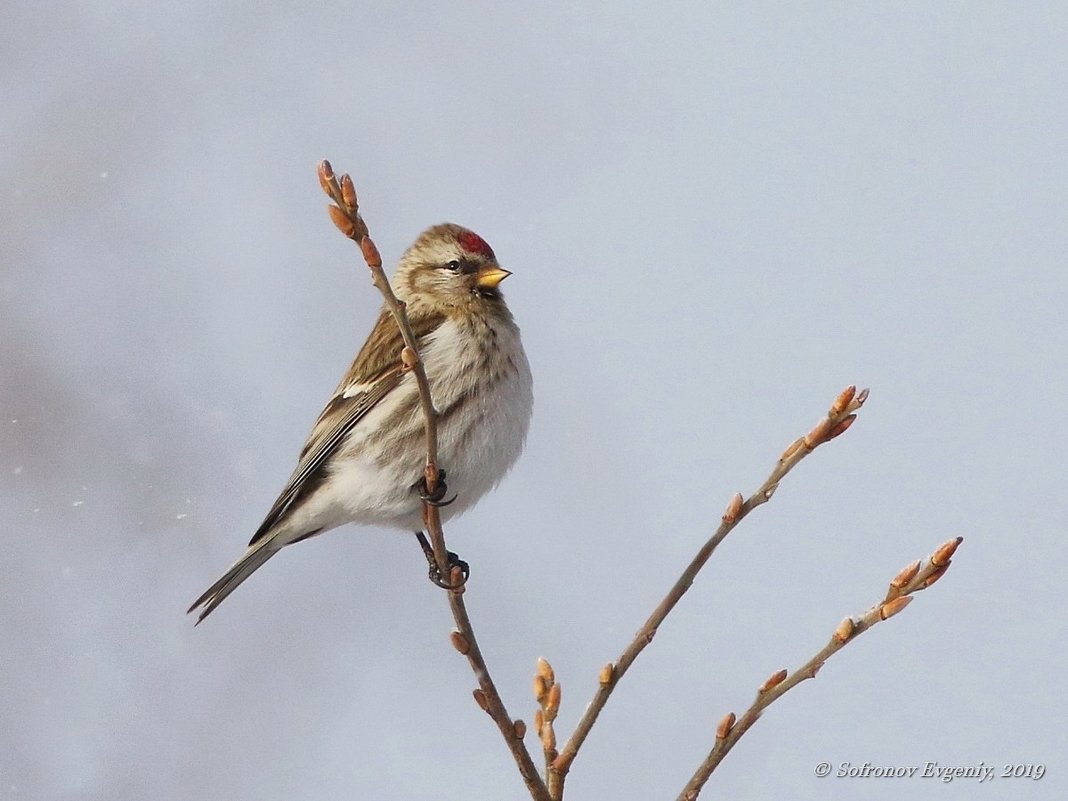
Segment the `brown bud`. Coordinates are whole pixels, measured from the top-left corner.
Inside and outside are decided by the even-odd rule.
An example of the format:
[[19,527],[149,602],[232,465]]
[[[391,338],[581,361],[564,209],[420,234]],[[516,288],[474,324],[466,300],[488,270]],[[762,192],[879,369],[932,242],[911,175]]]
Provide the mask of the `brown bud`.
[[856,389],[855,385],[850,385],[840,393],[832,404],[829,414],[833,417],[838,415],[846,410],[856,394]]
[[787,669],[782,669],[773,674],[763,683],[759,689],[759,693],[765,693],[779,684],[787,677],[788,673]]
[[598,680],[601,685],[607,685],[612,682],[614,675],[614,665],[611,663],[606,663],[599,672]]
[[472,694],[475,701],[480,708],[484,711],[488,711],[488,700],[483,690],[479,688],[474,689]]
[[357,198],[353,182],[350,176],[346,173],[341,176],[340,183],[342,198],[345,207],[353,216],[356,212],[358,207],[357,202]]
[[402,349],[401,358],[405,370],[412,370],[419,361],[418,355],[410,347],[406,346]]
[[940,579],[946,572],[951,562],[947,562],[946,564],[941,566],[926,579],[922,585],[924,589],[928,588]]
[[957,538],[949,540],[942,544],[934,553],[931,557],[931,563],[938,567],[948,565],[950,559],[963,539],[963,537],[957,537]]
[[546,698],[548,691],[548,684],[543,676],[539,675],[535,675],[533,682],[534,698],[540,703]]
[[544,722],[544,717],[543,712],[540,708],[535,711],[534,720],[534,725],[535,731],[540,738]]
[[550,686],[555,680],[554,672],[549,662],[544,657],[539,657],[537,661],[537,674],[545,679],[546,683]]
[[827,439],[830,440],[839,436],[849,429],[857,417],[855,414],[850,414],[837,424],[829,433]]
[[856,405],[861,406],[865,403],[869,395],[869,388],[865,388],[860,391],[856,397]]
[[525,722],[520,719],[513,722],[513,726],[516,739],[521,740],[524,738],[527,730]]
[[[449,576],[450,592],[457,595],[461,595],[465,593],[466,585],[462,568],[458,565],[454,565],[451,570]],[[436,515],[438,510],[428,504],[424,506],[431,508]]]
[[730,733],[736,721],[736,717],[735,713],[731,712],[722,718],[717,727],[716,734],[716,739],[720,741],[724,740]]
[[834,637],[840,642],[845,643],[852,637],[855,629],[855,623],[851,617],[847,617],[839,624],[834,633]]
[[562,692],[560,683],[555,683],[549,688],[548,697],[545,706],[545,714],[546,720],[551,721],[555,719],[558,713],[560,705]]
[[354,223],[352,221],[341,208],[332,205],[327,207],[332,221],[341,233],[347,237],[352,238],[356,230]]
[[723,522],[730,524],[736,521],[744,503],[744,499],[740,493],[735,493],[730,500],[722,517]]
[[914,579],[917,574],[921,564],[921,560],[916,560],[901,570],[890,582],[890,586],[895,595],[899,593],[901,589],[907,586]]
[[365,261],[370,268],[380,268],[382,264],[381,257],[377,248],[373,241],[370,237],[365,235],[360,241],[360,248]]
[[317,174],[320,185],[323,190],[328,196],[333,197],[331,183],[335,176],[330,162],[326,160],[321,160],[317,166]]
[[468,641],[461,632],[454,630],[450,634],[450,640],[454,648],[461,654],[466,656],[470,651],[470,645]]
[[881,620],[886,620],[903,610],[912,600],[912,596],[902,596],[886,602],[880,607],[879,613]]

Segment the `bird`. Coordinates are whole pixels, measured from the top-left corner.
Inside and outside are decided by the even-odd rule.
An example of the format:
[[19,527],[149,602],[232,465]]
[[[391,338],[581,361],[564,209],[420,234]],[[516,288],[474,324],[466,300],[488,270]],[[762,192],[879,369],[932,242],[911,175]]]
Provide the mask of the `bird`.
[[[405,305],[438,414],[438,458],[454,500],[429,499],[440,507],[443,522],[467,510],[501,481],[522,452],[533,410],[533,380],[519,331],[498,285],[512,273],[501,267],[489,243],[469,229],[450,222],[425,229],[401,256],[390,286]],[[249,543],[246,552],[190,606],[188,613],[198,612],[197,625],[243,582],[284,547],[350,523],[414,531],[428,551],[422,534],[426,454],[423,414],[415,374],[402,364],[403,339],[392,313],[384,304],[369,336],[318,417],[300,453],[295,470]]]

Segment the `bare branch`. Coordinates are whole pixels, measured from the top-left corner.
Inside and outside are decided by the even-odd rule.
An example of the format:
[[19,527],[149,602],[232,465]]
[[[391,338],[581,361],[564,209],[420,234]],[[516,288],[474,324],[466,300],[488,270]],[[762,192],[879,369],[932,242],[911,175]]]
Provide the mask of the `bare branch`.
[[545,762],[545,774],[551,798],[558,798],[557,782],[560,775],[552,771],[552,766],[558,755],[554,722],[558,714],[562,697],[562,688],[555,678],[555,673],[549,662],[540,657],[537,661],[537,669],[533,683],[534,696],[540,707],[535,713],[535,731],[542,745]]
[[[353,182],[347,174],[337,177],[328,161],[322,160],[318,167],[318,177],[324,192],[333,199],[336,205],[327,207],[332,221],[344,235],[357,243],[370,270],[373,284],[379,290],[398,325],[405,345],[402,358],[405,368],[414,374],[418,385],[421,407],[424,415],[427,456],[425,474],[427,493],[432,494],[437,487],[439,476],[437,460],[437,414],[415,336],[406,315],[405,304],[396,297],[382,267],[382,260],[359,210],[358,201]],[[424,504],[424,515],[437,563],[443,575],[448,573],[448,556],[441,531],[439,510],[431,504]],[[430,525],[436,518],[437,526]]]
[[[806,456],[822,444],[845,432],[868,397],[868,389],[857,392],[855,386],[849,386],[837,396],[828,412],[810,432],[791,443],[780,457],[768,478],[744,503],[739,495],[734,496],[728,504],[719,528],[698,552],[679,578],[608,672],[608,681],[601,681],[591,702],[551,768],[550,785],[560,791],[552,793],[554,801],[558,801],[562,796],[564,778],[597,718],[617,684],[637,657],[653,639],[662,622],[692,585],[694,579],[718,546],[742,519],[754,509],[770,500],[782,479]],[[554,781],[552,773],[558,774],[560,778]],[[605,676],[606,670],[602,669],[601,676]]]
[[514,720],[510,717],[495,685],[477,642],[463,599],[463,583],[458,566],[450,577],[451,583],[460,585],[459,589],[447,592],[457,630],[453,635],[460,634],[469,648],[465,655],[480,687],[475,692],[475,700],[492,718],[513,755],[517,766],[533,801],[550,801],[549,793],[523,740],[527,728],[522,720]]
[[764,710],[791,689],[807,679],[814,678],[830,656],[873,626],[902,611],[912,600],[912,594],[928,587],[944,574],[950,564],[950,558],[963,539],[959,537],[945,543],[923,562],[917,561],[904,568],[891,582],[891,589],[887,599],[875,605],[856,618],[845,618],[835,631],[830,640],[814,657],[792,673],[781,670],[769,677],[759,689],[755,700],[746,712],[736,721],[734,713],[730,713],[721,720],[717,728],[715,744],[678,797],[678,801],[695,801],[712,773],[737,742],[758,719]]
[[[747,499],[736,493],[729,502],[716,532],[702,547],[617,660],[600,669],[598,690],[563,749],[558,751],[554,725],[562,694],[549,663],[540,659],[534,689],[539,706],[533,722],[544,753],[545,779],[540,776],[524,743],[526,723],[510,718],[486,666],[465,606],[462,569],[450,566],[438,508],[431,502],[424,503],[423,516],[439,571],[449,574],[449,602],[456,626],[450,637],[454,648],[467,658],[480,686],[473,692],[474,700],[496,722],[534,801],[561,801],[569,768],[616,685],[657,632],[660,625],[683,596],[720,543],[749,512],[770,500],[782,479],[815,448],[847,431],[869,394],[850,386],[837,396],[826,416],[806,435],[797,439],[784,451],[766,481]],[[783,669],[767,679],[758,691],[757,698],[740,720],[731,712],[717,725],[715,745],[679,797],[681,801],[695,800],[714,769],[742,735],[753,725],[765,708],[803,680],[814,677],[828,657],[865,630],[903,610],[914,593],[935,583],[947,570],[960,538],[943,544],[926,562],[917,561],[906,567],[891,582],[885,600],[856,619],[848,618],[839,626],[829,644],[792,675]],[[425,370],[403,302],[396,297],[382,269],[381,257],[359,212],[358,199],[350,176],[337,177],[327,161],[319,164],[319,183],[336,205],[329,206],[330,217],[341,232],[359,245],[376,287],[384,297],[406,344],[401,354],[404,369],[415,375],[425,422],[426,447],[425,484],[429,496],[437,489],[440,479],[437,457],[437,416]]]
[[[414,374],[418,385],[421,407],[424,415],[427,456],[425,474],[427,494],[431,496],[437,488],[440,476],[437,460],[437,414],[416,339],[406,314],[405,304],[396,297],[382,268],[381,258],[360,213],[354,184],[348,175],[336,176],[329,162],[323,159],[318,166],[319,182],[324,191],[336,204],[328,208],[331,219],[343,234],[357,243],[370,270],[374,286],[380,291],[400,330],[405,346],[401,355],[404,368]],[[479,684],[473,698],[487,712],[498,726],[534,801],[551,801],[548,790],[523,742],[526,728],[522,721],[511,719],[495,686],[481,652],[463,600],[464,582],[460,567],[454,567],[450,574],[447,550],[438,507],[425,501],[423,511],[423,518],[432,543],[435,559],[443,575],[449,575],[449,583],[455,588],[447,592],[457,630],[450,635],[453,646],[467,658]]]

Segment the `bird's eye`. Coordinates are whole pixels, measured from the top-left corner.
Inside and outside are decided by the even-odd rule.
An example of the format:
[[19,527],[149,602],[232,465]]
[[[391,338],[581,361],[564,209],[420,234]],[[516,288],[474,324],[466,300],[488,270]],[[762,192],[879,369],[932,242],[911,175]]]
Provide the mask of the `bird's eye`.
[[460,272],[462,265],[458,260],[453,260],[448,262],[445,266],[445,268],[453,272]]

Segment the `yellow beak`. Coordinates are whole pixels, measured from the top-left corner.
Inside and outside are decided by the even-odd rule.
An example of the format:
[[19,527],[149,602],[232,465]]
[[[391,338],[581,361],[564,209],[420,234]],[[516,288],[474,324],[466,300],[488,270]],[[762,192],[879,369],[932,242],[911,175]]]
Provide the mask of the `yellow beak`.
[[476,274],[477,278],[476,283],[479,289],[495,289],[499,283],[512,273],[497,266],[487,266],[480,269]]

